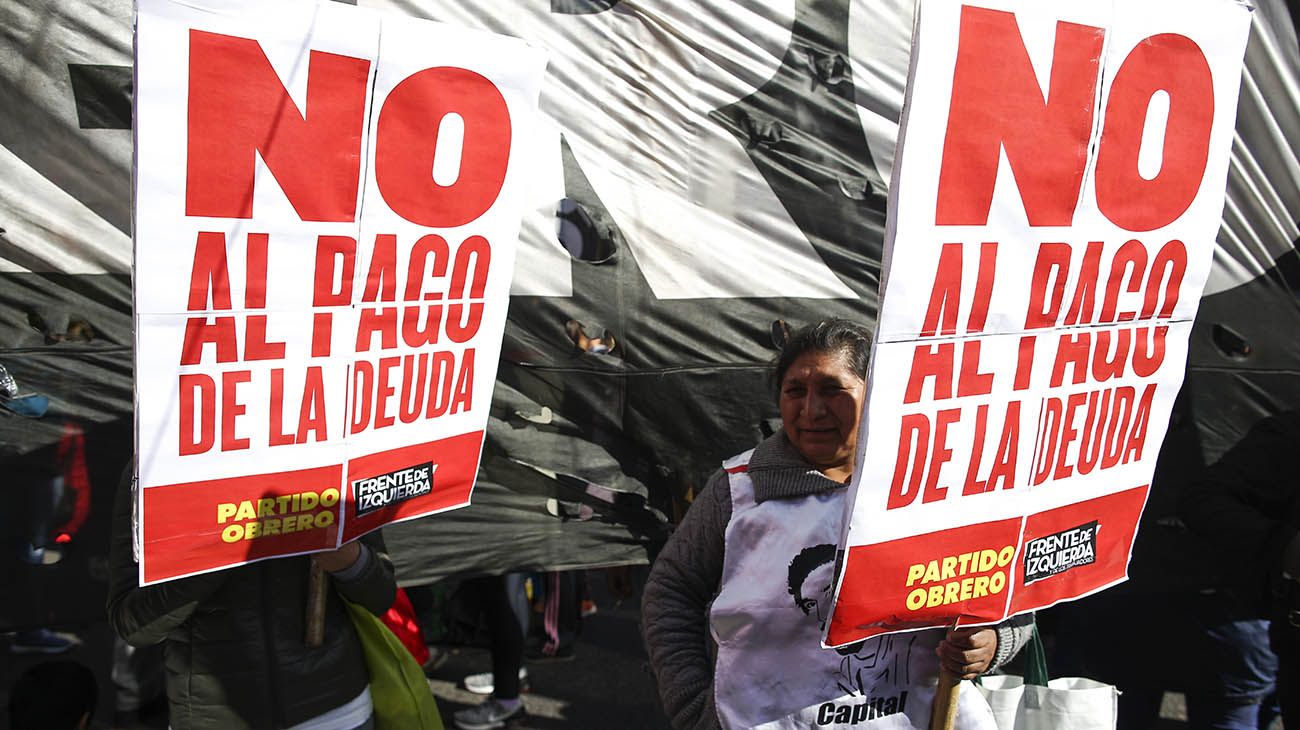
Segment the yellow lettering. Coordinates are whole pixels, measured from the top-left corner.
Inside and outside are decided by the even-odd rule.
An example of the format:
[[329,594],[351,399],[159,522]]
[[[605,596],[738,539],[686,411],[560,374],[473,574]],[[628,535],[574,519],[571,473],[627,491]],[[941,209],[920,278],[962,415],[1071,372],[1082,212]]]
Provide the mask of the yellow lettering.
[[276,518],[271,518],[263,522],[262,529],[262,536],[276,535],[280,534],[280,526],[281,520]]
[[233,543],[243,539],[243,526],[238,523],[227,526],[222,532],[222,540],[227,543]]
[[256,522],[250,522],[245,527],[244,540],[250,540],[259,537],[260,533],[260,523]]
[[314,492],[305,492],[301,493],[301,499],[295,511],[305,512],[314,508],[320,500],[318,495]]
[[1002,549],[998,556],[997,566],[1001,567],[1005,567],[1013,560],[1015,553],[1015,546],[1008,545]]
[[964,553],[959,556],[959,574],[965,575],[968,571],[973,553]]
[[942,564],[942,572],[941,579],[946,580],[956,577],[955,568],[956,570],[957,561],[955,557],[951,556],[943,557]]
[[935,607],[941,605],[943,598],[943,587],[938,585],[930,587],[928,592],[927,607]]
[[236,505],[233,503],[221,503],[217,505],[217,520],[218,524],[224,523],[232,517],[233,517],[237,509]]
[[1006,586],[1007,579],[1005,573],[999,572],[994,574],[990,578],[990,592],[993,594],[999,594]]
[[320,512],[315,515],[314,524],[316,528],[322,528],[327,527],[333,524],[335,520],[334,512]]
[[928,563],[924,576],[923,581],[927,583],[937,581],[940,579],[940,575],[938,565],[938,561],[933,560]]
[[251,501],[245,500],[240,503],[235,519],[240,521],[256,519],[257,515],[255,510]]
[[908,609],[914,611],[920,609],[926,604],[927,592],[926,588],[917,588],[907,595],[906,604]]
[[[917,610],[923,606],[931,607],[968,600],[998,593],[1007,587],[1007,575],[964,577],[971,573],[987,573],[998,567],[1003,568],[1014,561],[1016,553],[1015,545],[1008,545],[999,550],[985,549],[951,555],[921,563],[910,564],[907,571],[906,586],[944,582],[942,585],[920,588],[909,593],[907,599],[908,609]],[[328,489],[321,497],[322,504],[333,497]]]
[[323,491],[320,496],[320,504],[324,507],[331,507],[338,503],[340,495],[338,489],[331,488]]
[[275,499],[260,499],[258,502],[258,508],[257,517],[263,517],[275,514]]
[[959,587],[960,589],[958,582],[954,581],[946,584],[945,589],[944,603],[947,604],[958,602]]

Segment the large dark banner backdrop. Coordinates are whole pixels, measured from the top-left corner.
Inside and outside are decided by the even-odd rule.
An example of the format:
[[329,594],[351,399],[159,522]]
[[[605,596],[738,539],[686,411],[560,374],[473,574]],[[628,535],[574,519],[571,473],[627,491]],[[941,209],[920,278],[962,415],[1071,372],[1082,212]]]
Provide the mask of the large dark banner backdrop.
[[[750,447],[778,423],[767,366],[776,353],[774,329],[834,316],[874,321],[887,192],[910,43],[913,4],[899,0],[672,1],[556,0],[466,4],[457,0],[361,0],[363,6],[519,36],[547,49],[550,59],[541,105],[551,124],[537,140],[536,199],[526,214],[493,410],[473,507],[385,529],[403,583],[418,584],[457,574],[645,563],[720,459]],[[0,5],[0,356],[21,392],[49,399],[0,400],[1,628],[99,618],[110,502],[132,444],[131,260],[131,2],[51,1]],[[1198,549],[1171,515],[1178,489],[1265,416],[1300,404],[1300,230],[1300,60],[1295,19],[1283,0],[1258,1],[1247,56],[1219,252],[1192,338],[1189,369],[1135,556],[1133,582],[1207,584],[1223,579],[1209,555],[1191,572],[1185,551]],[[48,566],[33,546],[61,548],[64,560]]]

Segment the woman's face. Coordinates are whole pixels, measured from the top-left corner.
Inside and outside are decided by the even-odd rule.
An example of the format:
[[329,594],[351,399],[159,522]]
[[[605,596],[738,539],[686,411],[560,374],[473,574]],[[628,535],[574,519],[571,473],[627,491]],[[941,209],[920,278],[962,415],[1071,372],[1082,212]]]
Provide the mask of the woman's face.
[[809,351],[798,357],[785,373],[780,388],[779,405],[784,431],[791,442],[804,458],[828,477],[840,482],[851,475],[855,453],[858,423],[865,396],[865,381],[852,370],[844,354]]

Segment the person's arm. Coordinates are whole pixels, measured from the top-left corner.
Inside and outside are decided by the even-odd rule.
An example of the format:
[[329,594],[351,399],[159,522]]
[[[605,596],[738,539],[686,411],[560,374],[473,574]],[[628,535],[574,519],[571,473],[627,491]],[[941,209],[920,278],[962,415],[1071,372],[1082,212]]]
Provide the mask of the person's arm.
[[1034,615],[1030,613],[1013,617],[992,627],[974,627],[949,630],[945,638],[936,650],[943,668],[962,679],[971,679],[1003,666],[1018,653],[1028,641],[1034,629]]
[[642,604],[643,633],[664,708],[676,730],[712,730],[720,727],[713,698],[713,662],[708,621],[708,607],[718,591],[722,575],[726,527],[731,515],[730,489],[725,472],[718,471],[700,493],[654,563],[646,583]]
[[171,631],[180,626],[191,616],[200,603],[218,590],[228,578],[226,571],[214,572],[140,588],[138,581],[138,566],[132,554],[131,516],[133,499],[131,484],[133,467],[128,467],[119,483],[115,497],[110,545],[110,576],[107,610],[110,623],[121,638],[133,646],[146,646],[162,642]]
[[332,551],[318,553],[313,557],[330,576],[335,590],[346,599],[364,607],[376,616],[382,616],[393,604],[396,594],[393,564],[386,553],[382,533],[375,531]]
[[1036,629],[1034,613],[1028,613],[1012,617],[994,627],[997,637],[997,645],[995,655],[989,667],[986,672],[999,668],[1005,665],[1019,653],[1032,637]]

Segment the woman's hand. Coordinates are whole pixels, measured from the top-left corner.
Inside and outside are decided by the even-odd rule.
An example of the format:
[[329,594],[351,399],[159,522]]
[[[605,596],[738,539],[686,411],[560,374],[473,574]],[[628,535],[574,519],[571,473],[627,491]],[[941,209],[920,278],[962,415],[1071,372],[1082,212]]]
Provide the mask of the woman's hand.
[[360,543],[351,541],[334,550],[317,553],[313,556],[318,565],[324,570],[331,573],[344,570],[352,566],[360,555]]
[[936,649],[942,668],[961,679],[972,679],[988,670],[996,653],[997,645],[997,632],[993,629],[988,627],[952,628]]

